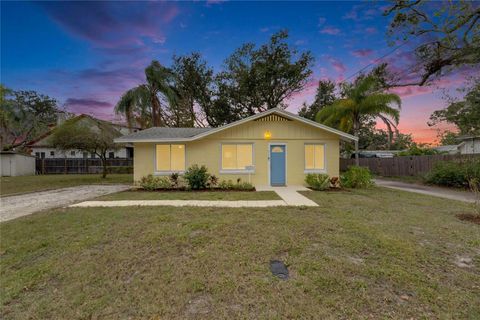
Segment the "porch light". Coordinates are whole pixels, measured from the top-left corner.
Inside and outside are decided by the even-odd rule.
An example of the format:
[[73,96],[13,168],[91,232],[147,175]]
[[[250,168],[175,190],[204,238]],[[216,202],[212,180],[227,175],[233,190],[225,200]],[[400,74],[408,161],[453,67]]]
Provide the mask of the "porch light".
[[265,131],[264,133],[264,137],[266,140],[270,139],[272,135],[270,131]]

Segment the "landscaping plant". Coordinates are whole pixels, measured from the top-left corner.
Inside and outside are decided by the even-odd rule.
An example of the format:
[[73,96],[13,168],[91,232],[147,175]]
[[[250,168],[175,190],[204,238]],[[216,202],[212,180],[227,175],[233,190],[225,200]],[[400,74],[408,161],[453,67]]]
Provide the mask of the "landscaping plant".
[[480,160],[468,160],[463,162],[455,161],[441,161],[436,163],[431,171],[426,176],[426,181],[427,183],[451,187],[468,188],[470,179],[475,179],[480,180]]
[[338,189],[341,188],[340,178],[338,177],[333,177],[331,178],[330,179],[330,188]]
[[341,176],[341,182],[342,186],[349,188],[367,188],[373,185],[372,176],[369,169],[364,167],[356,166],[350,166],[346,172]]
[[211,175],[209,178],[208,183],[209,187],[213,188],[217,186],[218,185],[218,181],[219,181],[218,177],[214,175]]
[[149,175],[142,177],[140,181],[139,182],[140,187],[144,189],[145,190],[150,191],[162,189],[170,189],[171,187],[171,183],[169,179],[165,177],[155,177],[152,175]]
[[330,179],[328,175],[326,174],[318,174],[310,173],[306,175],[305,180],[306,184],[312,189],[317,190],[327,190],[330,186]]
[[210,175],[208,172],[208,170],[205,165],[199,166],[196,163],[188,168],[184,175],[184,177],[188,184],[189,188],[196,190],[201,189],[206,189],[207,187],[207,183],[209,179]]
[[218,184],[218,188],[224,190],[235,190],[248,191],[252,191],[254,190],[254,186],[250,183],[246,182],[241,182],[241,179],[237,179],[237,183],[233,183],[233,181],[231,180],[223,180]]
[[479,218],[480,218],[480,179],[478,178],[473,178],[469,180],[469,185],[470,189],[474,195],[474,201],[473,206],[475,215]]
[[174,188],[178,188],[180,180],[179,178],[179,176],[180,178],[179,173],[178,173],[175,172],[171,174],[170,177],[171,186]]

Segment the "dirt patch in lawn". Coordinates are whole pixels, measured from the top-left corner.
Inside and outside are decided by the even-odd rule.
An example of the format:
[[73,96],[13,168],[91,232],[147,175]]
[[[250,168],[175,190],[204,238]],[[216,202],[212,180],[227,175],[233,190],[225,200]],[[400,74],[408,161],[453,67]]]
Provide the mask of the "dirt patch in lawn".
[[480,225],[480,215],[473,214],[469,213],[462,213],[456,215],[460,220],[467,221]]

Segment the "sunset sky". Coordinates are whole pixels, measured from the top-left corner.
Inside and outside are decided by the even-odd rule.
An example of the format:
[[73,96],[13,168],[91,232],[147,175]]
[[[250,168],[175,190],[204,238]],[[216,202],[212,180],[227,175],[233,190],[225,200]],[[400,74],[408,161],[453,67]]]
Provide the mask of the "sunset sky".
[[[314,75],[304,91],[291,99],[287,110],[295,113],[303,102],[312,100],[318,79],[330,78],[340,82],[396,48],[388,45],[385,33],[391,17],[382,17],[382,11],[386,3],[346,2],[196,2],[49,2],[45,3],[1,2],[1,83],[13,89],[35,90],[55,98],[71,112],[91,114],[104,119],[114,119],[113,106],[124,91],[144,81],[144,69],[153,58],[168,66],[174,53],[179,55],[199,51],[216,72],[221,70],[223,60],[244,42],[265,43],[273,33],[281,29],[289,29],[290,42],[300,50],[310,50],[315,58]],[[403,101],[399,129],[405,133],[412,133],[417,142],[434,142],[437,130],[426,125],[431,112],[446,106],[442,98],[442,88],[452,91],[465,79],[466,72],[447,77],[430,87],[408,87],[397,90]],[[389,61],[399,73],[414,64],[410,45],[405,45],[380,61]]]

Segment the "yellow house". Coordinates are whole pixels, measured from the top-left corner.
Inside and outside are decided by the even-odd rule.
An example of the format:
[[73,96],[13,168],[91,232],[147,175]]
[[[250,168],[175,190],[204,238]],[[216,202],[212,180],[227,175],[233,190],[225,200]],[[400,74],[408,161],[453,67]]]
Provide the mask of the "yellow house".
[[134,143],[134,180],[138,181],[141,177],[149,175],[169,175],[174,172],[182,173],[192,164],[205,165],[210,173],[217,176],[221,180],[236,180],[240,178],[257,186],[269,186],[302,185],[307,173],[325,173],[332,177],[339,177],[339,140],[354,141],[358,138],[351,135],[293,114],[281,109],[275,108],[217,128],[176,128],[154,127],[118,138],[114,142],[123,143]]

